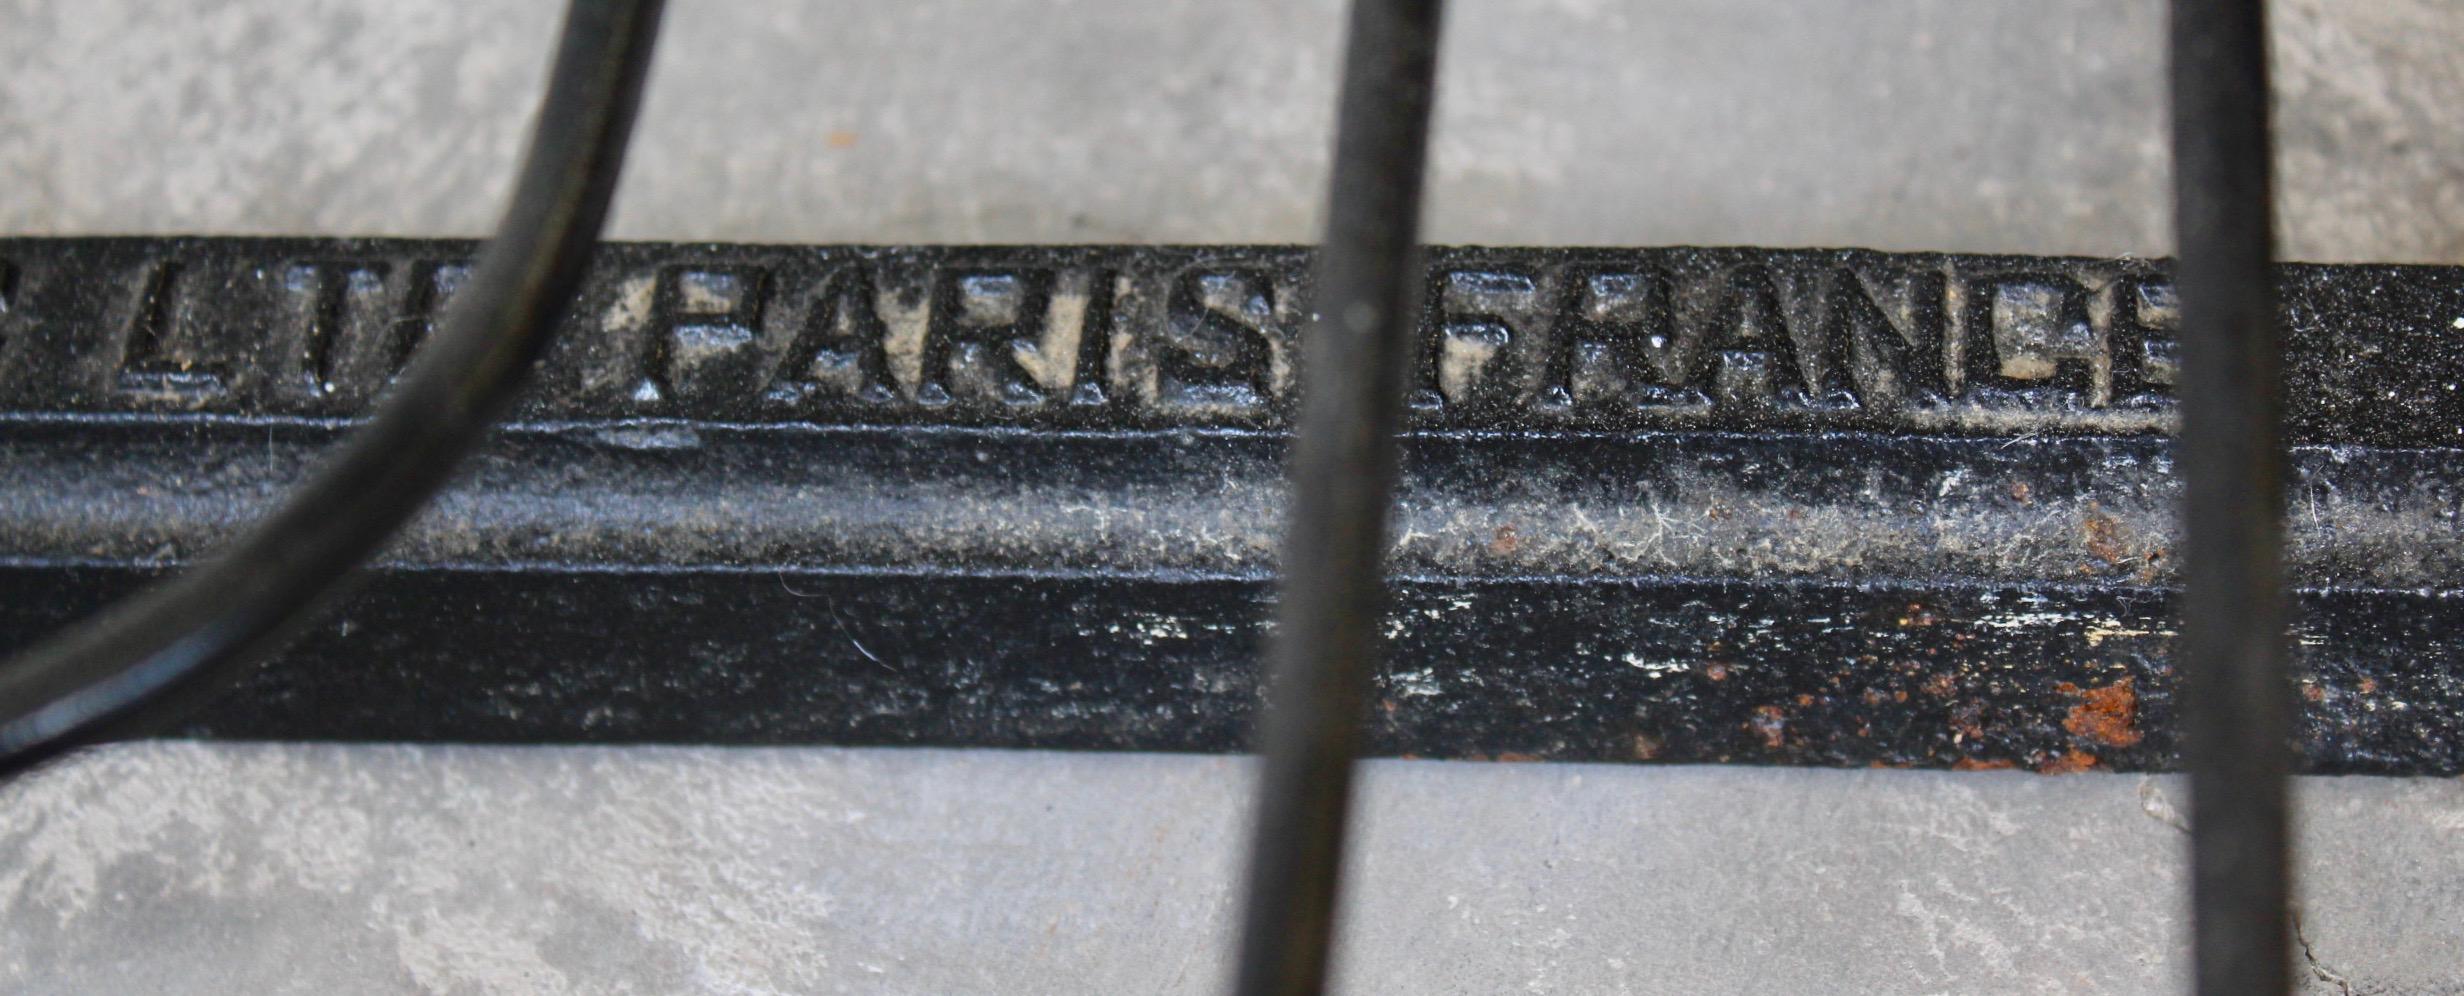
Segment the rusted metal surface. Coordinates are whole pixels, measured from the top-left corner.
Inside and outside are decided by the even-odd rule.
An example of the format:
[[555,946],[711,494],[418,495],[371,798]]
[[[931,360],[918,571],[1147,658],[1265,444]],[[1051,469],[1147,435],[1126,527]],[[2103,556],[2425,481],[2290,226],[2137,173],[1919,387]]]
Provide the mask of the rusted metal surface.
[[[1308,255],[1285,248],[821,248],[609,245],[521,414],[329,623],[191,730],[206,735],[307,738],[919,743],[1183,750],[1239,750],[1253,711]],[[1813,251],[1458,249],[1435,251],[1392,561],[1401,574],[1374,744],[1381,752],[1457,757],[2144,770],[2173,759],[2172,298],[2160,263]],[[388,241],[0,240],[0,633],[18,645],[150,573],[189,561],[268,505],[375,396],[454,287],[468,244]],[[2288,542],[2309,771],[2464,772],[2452,636],[2464,630],[2464,544],[2454,535],[2464,457],[2464,270],[2291,265],[2281,270],[2294,453]]]

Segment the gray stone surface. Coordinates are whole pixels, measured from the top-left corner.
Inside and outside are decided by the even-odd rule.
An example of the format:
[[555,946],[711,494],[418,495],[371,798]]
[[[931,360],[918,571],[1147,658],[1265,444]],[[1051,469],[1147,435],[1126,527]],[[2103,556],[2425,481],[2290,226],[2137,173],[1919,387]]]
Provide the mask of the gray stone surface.
[[[370,747],[150,744],[98,750],[0,791],[0,985],[10,992],[1203,993],[1221,988],[1251,768],[1245,759],[972,751]],[[1349,993],[2162,992],[2182,975],[2180,824],[2167,780],[2115,775],[1961,774],[1376,761],[1369,766],[1341,972]],[[2464,782],[2305,779],[2305,929],[2317,992],[2463,992]]]
[[[1220,987],[1246,792],[1245,762],[1223,758],[828,750],[406,748],[151,744],[101,749],[0,791],[0,991],[40,993],[965,993],[1206,992]],[[1350,992],[2166,992],[2182,981],[2177,821],[2165,783],[2137,777],[1374,763],[1343,970]],[[2169,245],[2156,0],[1634,0],[1458,0],[1448,49],[1430,230],[1441,241],[1844,244],[1903,249],[2163,253]],[[615,233],[677,239],[1307,241],[1318,209],[1338,17],[1335,0],[817,3],[677,0]],[[179,4],[0,2],[0,231],[480,234],[491,224],[543,63],[553,3],[230,0]],[[2287,252],[2313,259],[2464,261],[2464,47],[2464,6],[2435,0],[2277,0]],[[2464,994],[2464,784],[2346,779],[2305,781],[2304,927],[2316,993]]]
[[[2163,254],[2169,248],[2159,0],[1891,0],[1851,4],[1775,0],[1457,0],[1444,62],[1429,231],[1440,242],[1852,245],[1891,249]],[[793,241],[1309,241],[1315,234],[1340,15],[1339,0],[911,0],[899,3],[677,0],[613,230],[623,237]],[[385,4],[356,0],[209,0],[190,2],[0,0],[0,232],[482,234],[492,223],[546,57],[553,1]],[[2464,261],[2464,134],[2445,111],[2464,88],[2464,5],[2426,0],[2280,0],[2278,12],[2287,254],[2320,260]]]
[[[1202,993],[1221,989],[1249,767],[1239,759],[937,751],[437,750],[161,745],[116,749],[0,793],[0,970],[10,992],[176,992],[208,965],[227,992],[589,992]],[[1356,993],[2155,991],[2173,977],[2177,832],[2143,814],[2132,777],[2062,778],[1385,762],[1372,765],[1343,973]]]

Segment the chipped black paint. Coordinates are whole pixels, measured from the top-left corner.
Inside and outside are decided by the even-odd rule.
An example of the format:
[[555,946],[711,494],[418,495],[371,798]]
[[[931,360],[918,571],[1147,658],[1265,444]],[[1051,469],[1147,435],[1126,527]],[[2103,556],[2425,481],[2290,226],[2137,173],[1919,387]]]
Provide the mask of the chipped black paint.
[[[1256,704],[1254,661],[1270,587],[1259,580],[675,570],[635,571],[379,570],[333,619],[197,719],[189,735],[280,739],[934,745],[1223,752],[1243,749]],[[2168,770],[2175,756],[2170,597],[2142,589],[1742,583],[1738,581],[1407,581],[1399,584],[1390,664],[1380,678],[1373,725],[1377,753],[1448,758],[1917,767]],[[2452,718],[2464,710],[2464,658],[2449,637],[2464,609],[2451,594],[2313,591],[2299,597],[2297,661],[2304,670],[2303,769],[2315,773],[2464,774],[2464,745]],[[0,627],[24,633],[88,609],[146,574],[129,568],[0,568]],[[2127,685],[2131,710],[2103,730],[2073,721],[2093,691]]]
[[[1255,706],[1254,660],[1267,607],[1293,335],[1306,313],[1304,252],[1287,249],[897,249],[611,245],[524,412],[324,625],[194,722],[192,735],[320,739],[909,744],[1210,751],[1241,750]],[[1394,651],[1376,706],[1380,752],[1508,759],[2161,770],[2172,765],[2170,357],[2162,266],[2143,262],[1715,250],[1440,250],[1397,528]],[[0,641],[15,646],[212,547],[286,488],[374,397],[454,287],[468,245],[417,241],[0,240],[0,567]],[[2464,406],[2464,270],[2294,265],[2283,270],[2296,449],[2290,535],[2309,771],[2464,773],[2457,639],[2464,627]]]

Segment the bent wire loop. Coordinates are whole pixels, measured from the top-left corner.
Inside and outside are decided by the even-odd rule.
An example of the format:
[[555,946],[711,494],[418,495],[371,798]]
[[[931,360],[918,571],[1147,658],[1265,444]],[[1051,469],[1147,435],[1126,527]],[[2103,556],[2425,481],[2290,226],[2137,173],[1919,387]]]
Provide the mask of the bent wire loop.
[[209,562],[144,590],[0,665],[0,775],[14,773],[70,747],[165,721],[210,697],[260,654],[272,651],[327,604],[356,567],[375,554],[445,482],[510,403],[571,302],[605,218],[640,97],[659,18],[661,0],[575,0],[568,10],[534,133],[507,212],[439,330],[371,421],[282,506]]

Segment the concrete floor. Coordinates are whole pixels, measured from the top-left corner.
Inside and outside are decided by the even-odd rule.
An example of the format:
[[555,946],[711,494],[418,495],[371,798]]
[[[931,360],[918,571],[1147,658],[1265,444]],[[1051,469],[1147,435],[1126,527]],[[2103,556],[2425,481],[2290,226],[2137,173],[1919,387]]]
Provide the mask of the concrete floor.
[[[155,744],[102,749],[0,791],[0,988],[11,992],[880,993],[1203,992],[1221,989],[1248,773],[1239,759],[932,751],[414,748]],[[1350,992],[2166,992],[2183,981],[2178,822],[2168,782],[2140,777],[1373,763],[1342,972]],[[2159,2],[2152,0],[1652,0],[1457,0],[1446,61],[1429,229],[1442,242],[1708,243],[2156,254],[2168,248]],[[677,0],[614,226],[619,237],[796,241],[1308,241],[1319,209],[1339,12],[1334,0],[819,3]],[[491,224],[545,57],[554,3],[226,0],[181,4],[0,2],[0,232],[482,234]],[[2278,0],[2285,251],[2312,260],[2464,261],[2464,55],[2464,6],[2428,0]],[[2464,784],[2341,778],[2304,782],[2304,936],[2319,993],[2464,993]]]

